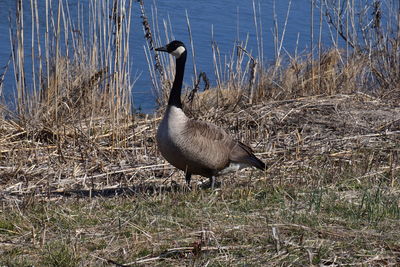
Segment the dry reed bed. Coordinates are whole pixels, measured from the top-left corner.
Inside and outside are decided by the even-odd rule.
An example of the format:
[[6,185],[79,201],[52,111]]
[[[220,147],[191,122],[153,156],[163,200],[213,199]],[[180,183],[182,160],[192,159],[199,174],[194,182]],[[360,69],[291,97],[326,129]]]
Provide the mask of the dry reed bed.
[[[156,148],[154,136],[160,115],[153,117],[130,116],[131,85],[129,66],[129,42],[131,5],[124,2],[90,3],[89,8],[93,36],[77,36],[74,32],[75,27],[84,33],[84,27],[64,18],[63,1],[57,5],[58,15],[45,20],[57,20],[59,25],[45,28],[55,40],[44,45],[44,51],[52,51],[51,43],[55,43],[56,54],[46,53],[46,62],[37,62],[41,74],[35,76],[33,96],[23,83],[24,66],[17,63],[24,60],[23,32],[21,26],[15,29],[14,64],[22,78],[16,80],[18,94],[18,117],[12,120],[2,120],[0,132],[0,157],[1,191],[7,194],[46,194],[76,190],[97,190],[139,187],[146,188],[149,184],[170,186],[169,176],[175,173],[183,177],[161,159]],[[373,29],[368,49],[356,49],[352,52],[334,47],[324,52],[319,45],[317,60],[310,54],[304,58],[296,54],[287,61],[277,51],[274,65],[265,66],[262,58],[254,58],[246,49],[246,42],[236,44],[226,62],[222,61],[217,43],[213,42],[213,63],[217,73],[217,89],[202,93],[204,102],[188,108],[192,116],[215,122],[232,133],[240,140],[247,140],[271,165],[266,177],[283,182],[306,182],[306,178],[322,171],[330,172],[339,180],[343,164],[368,163],[362,173],[380,172],[389,169],[393,178],[397,168],[399,119],[398,98],[398,59],[399,43],[395,35],[389,35],[392,46],[383,46],[381,38],[374,36],[380,32],[389,32],[390,28]],[[149,45],[146,49],[153,83],[159,103],[164,103],[174,75],[174,65],[171,57],[154,55],[158,72],[153,67],[151,47],[162,43],[160,31],[152,32],[146,16],[143,1],[140,1],[142,19]],[[64,52],[56,50],[62,39],[62,27],[67,40],[71,34],[73,49]],[[22,26],[25,5],[19,1],[15,23]],[[235,101],[223,106],[215,92],[222,97],[231,97]],[[36,1],[33,1],[32,11],[32,21],[38,21]],[[195,72],[193,91],[197,91],[199,79]],[[32,23],[32,32],[38,32],[39,23]],[[362,92],[380,97],[376,98],[356,92]],[[98,32],[106,32],[102,39]],[[210,86],[204,76],[205,87]],[[225,87],[233,89],[227,93]]]
[[[398,155],[400,136],[400,107],[362,94],[319,96],[280,101],[272,101],[250,106],[240,103],[234,110],[210,108],[194,114],[202,119],[216,122],[240,139],[249,141],[261,157],[271,166],[265,176],[255,170],[224,176],[221,190],[167,193],[184,183],[182,174],[163,161],[157,151],[154,135],[160,117],[141,116],[129,117],[118,127],[111,128],[104,118],[66,125],[62,132],[49,128],[44,135],[37,131],[28,132],[13,121],[1,122],[0,200],[7,211],[18,217],[8,225],[9,218],[3,213],[2,222],[4,259],[23,262],[21,255],[33,262],[50,265],[58,260],[66,259],[70,266],[131,266],[200,265],[210,262],[226,266],[245,264],[280,266],[296,263],[302,266],[317,262],[328,265],[335,263],[381,266],[387,264],[395,265],[398,261],[398,212],[390,210],[391,205],[397,205],[399,192],[397,178],[400,172]],[[373,205],[380,189],[384,192],[372,211],[367,204]],[[343,204],[348,205],[336,212],[331,210]],[[108,199],[104,197],[117,195],[130,196]],[[143,195],[154,190],[161,194]],[[354,213],[348,214],[348,207],[353,207]],[[381,205],[389,206],[383,212]]]
[[[352,179],[357,180],[366,177],[387,173],[393,180],[400,172],[398,154],[400,139],[400,107],[370,97],[363,94],[327,96],[320,96],[268,102],[251,106],[239,106],[235,110],[219,109],[196,115],[205,120],[213,121],[230,132],[240,140],[247,140],[261,157],[270,164],[266,177],[283,184],[306,184],[321,183],[319,179],[311,178],[326,172],[332,173],[335,178],[331,183],[339,180],[344,164],[360,166],[360,172]],[[76,124],[64,125],[61,130],[51,129],[44,129],[28,132],[13,121],[3,121],[0,140],[0,169],[2,198],[27,194],[50,196],[55,193],[102,192],[106,194],[115,194],[139,189],[143,190],[170,189],[172,180],[183,184],[182,175],[164,161],[158,153],[154,137],[159,117],[144,116],[136,115],[125,120],[123,124],[119,125],[117,133],[106,127],[107,123],[102,119]],[[220,180],[231,180],[228,175]],[[240,175],[232,180],[240,179]]]

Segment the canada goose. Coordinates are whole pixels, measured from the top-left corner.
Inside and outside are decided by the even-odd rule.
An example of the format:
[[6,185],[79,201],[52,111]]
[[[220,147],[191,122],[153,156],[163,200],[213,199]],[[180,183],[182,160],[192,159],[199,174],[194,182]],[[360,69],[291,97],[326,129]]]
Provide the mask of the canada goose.
[[243,168],[252,166],[262,170],[266,170],[266,165],[252,153],[251,148],[240,142],[233,139],[222,129],[211,123],[191,119],[186,116],[182,109],[181,92],[187,53],[185,45],[180,41],[175,40],[163,47],[154,49],[157,51],[167,52],[176,57],[176,70],[175,77],[168,101],[168,105],[162,120],[159,126],[156,137],[159,149],[164,158],[174,166],[186,173],[186,183],[190,187],[191,174],[195,174],[210,178],[210,186],[214,189],[215,177],[230,172],[236,171]]

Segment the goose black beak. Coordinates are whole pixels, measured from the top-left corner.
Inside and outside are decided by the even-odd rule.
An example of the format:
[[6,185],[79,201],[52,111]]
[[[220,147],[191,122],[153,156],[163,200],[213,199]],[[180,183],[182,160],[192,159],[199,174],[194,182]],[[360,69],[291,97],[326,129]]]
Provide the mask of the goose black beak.
[[168,52],[167,47],[165,46],[163,47],[155,48],[155,52],[156,51]]

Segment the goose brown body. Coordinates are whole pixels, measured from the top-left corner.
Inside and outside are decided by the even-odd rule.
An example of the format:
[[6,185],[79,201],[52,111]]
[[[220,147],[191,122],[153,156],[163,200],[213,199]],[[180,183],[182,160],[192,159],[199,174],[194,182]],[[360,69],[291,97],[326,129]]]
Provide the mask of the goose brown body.
[[177,168],[186,172],[186,180],[189,184],[192,173],[211,178],[211,185],[214,186],[214,177],[232,171],[251,166],[264,170],[266,168],[265,164],[254,155],[251,148],[238,141],[235,140],[222,129],[212,123],[190,119],[183,113],[180,97],[184,69],[184,65],[186,60],[186,50],[182,42],[177,41],[173,41],[165,47],[157,49],[159,51],[165,51],[170,53],[177,57],[176,75],[170,96],[167,108],[158,129],[156,138],[160,152],[167,161]]

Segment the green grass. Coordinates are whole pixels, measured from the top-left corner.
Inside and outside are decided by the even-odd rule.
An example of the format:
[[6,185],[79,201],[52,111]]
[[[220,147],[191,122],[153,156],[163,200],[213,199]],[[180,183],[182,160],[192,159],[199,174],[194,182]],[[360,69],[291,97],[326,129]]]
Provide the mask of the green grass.
[[[341,185],[312,189],[305,186],[296,189],[289,187],[271,186],[271,181],[261,178],[239,185],[234,181],[217,190],[199,190],[164,193],[152,195],[143,194],[108,198],[66,198],[56,201],[39,200],[27,206],[17,208],[17,204],[9,204],[0,214],[2,250],[0,263],[9,266],[27,266],[31,264],[41,266],[109,266],[113,261],[122,264],[157,257],[161,257],[142,264],[152,266],[200,265],[209,262],[210,266],[257,266],[268,263],[278,265],[292,263],[297,266],[333,262],[344,264],[357,263],[378,263],[380,257],[387,257],[389,261],[395,261],[395,250],[399,245],[399,194],[385,184],[344,191],[339,189]],[[197,242],[204,250],[195,253],[182,247],[193,247]]]
[[80,258],[75,255],[73,248],[74,244],[63,241],[56,241],[52,242],[49,242],[45,247],[43,251],[43,255],[40,263],[44,266],[52,266],[69,267],[76,266],[79,262]]

